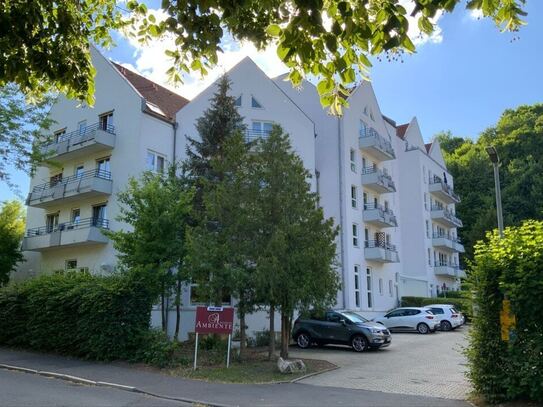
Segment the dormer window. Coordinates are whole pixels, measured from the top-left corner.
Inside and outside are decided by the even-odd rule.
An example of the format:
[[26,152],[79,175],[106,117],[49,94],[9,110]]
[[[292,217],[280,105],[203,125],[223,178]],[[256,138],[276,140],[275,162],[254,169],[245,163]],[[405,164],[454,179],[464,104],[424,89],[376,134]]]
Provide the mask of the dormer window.
[[242,95],[241,95],[235,100],[234,105],[237,107],[241,107],[242,105]]
[[251,99],[251,104],[252,108],[258,108],[260,109],[264,107],[252,96]]

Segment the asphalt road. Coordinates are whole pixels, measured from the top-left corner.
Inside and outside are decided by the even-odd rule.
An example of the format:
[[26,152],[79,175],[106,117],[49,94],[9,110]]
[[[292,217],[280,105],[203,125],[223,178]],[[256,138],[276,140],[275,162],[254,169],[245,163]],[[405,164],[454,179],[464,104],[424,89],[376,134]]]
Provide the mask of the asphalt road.
[[88,406],[99,407],[137,407],[141,406],[152,407],[171,407],[190,406],[190,404],[155,398],[135,393],[103,387],[81,385],[46,377],[14,371],[0,370],[0,407],[16,407],[23,406],[27,407],[73,406],[84,407]]

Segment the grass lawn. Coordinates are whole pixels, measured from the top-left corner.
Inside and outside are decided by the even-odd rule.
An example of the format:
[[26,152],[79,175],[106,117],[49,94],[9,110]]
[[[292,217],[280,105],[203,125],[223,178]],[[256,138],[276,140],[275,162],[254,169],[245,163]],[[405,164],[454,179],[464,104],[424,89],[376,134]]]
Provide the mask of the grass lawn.
[[275,361],[271,361],[267,360],[265,350],[252,349],[248,352],[247,359],[241,362],[236,360],[231,360],[230,367],[226,368],[225,361],[211,365],[208,363],[198,367],[196,371],[192,370],[192,366],[179,366],[168,370],[173,375],[192,379],[196,379],[214,382],[233,383],[267,383],[293,380],[308,374],[315,373],[335,367],[336,366],[326,361],[309,359],[303,359],[306,366],[306,372],[295,374],[283,374],[279,372]]

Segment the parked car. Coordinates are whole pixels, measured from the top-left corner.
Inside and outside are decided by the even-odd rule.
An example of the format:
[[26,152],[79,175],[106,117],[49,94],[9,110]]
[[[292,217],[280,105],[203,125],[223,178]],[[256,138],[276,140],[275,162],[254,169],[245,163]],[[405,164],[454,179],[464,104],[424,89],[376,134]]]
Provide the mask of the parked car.
[[464,323],[464,319],[463,315],[456,310],[453,305],[447,304],[433,304],[425,306],[430,309],[435,316],[440,320],[440,329],[444,331],[450,331],[460,326]]
[[428,307],[403,307],[392,310],[382,317],[372,319],[376,322],[383,325],[393,332],[396,331],[416,331],[422,334],[426,334],[430,332],[435,332],[440,323],[440,321],[432,312]]
[[342,311],[330,310],[320,314],[314,313],[307,317],[300,317],[295,321],[292,334],[294,340],[300,348],[304,349],[309,348],[313,343],[322,346],[328,344],[338,344],[351,346],[356,352],[361,352],[371,348],[375,349],[389,346],[391,342],[391,336],[389,330],[379,324],[372,322],[352,311]]

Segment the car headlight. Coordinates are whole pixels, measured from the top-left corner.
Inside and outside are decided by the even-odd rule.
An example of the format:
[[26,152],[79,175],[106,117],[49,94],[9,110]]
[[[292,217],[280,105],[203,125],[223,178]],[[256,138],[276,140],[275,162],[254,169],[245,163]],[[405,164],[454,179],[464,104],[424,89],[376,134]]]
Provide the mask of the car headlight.
[[383,330],[378,328],[372,328],[371,327],[370,332],[374,334],[378,334],[382,335],[383,334]]

